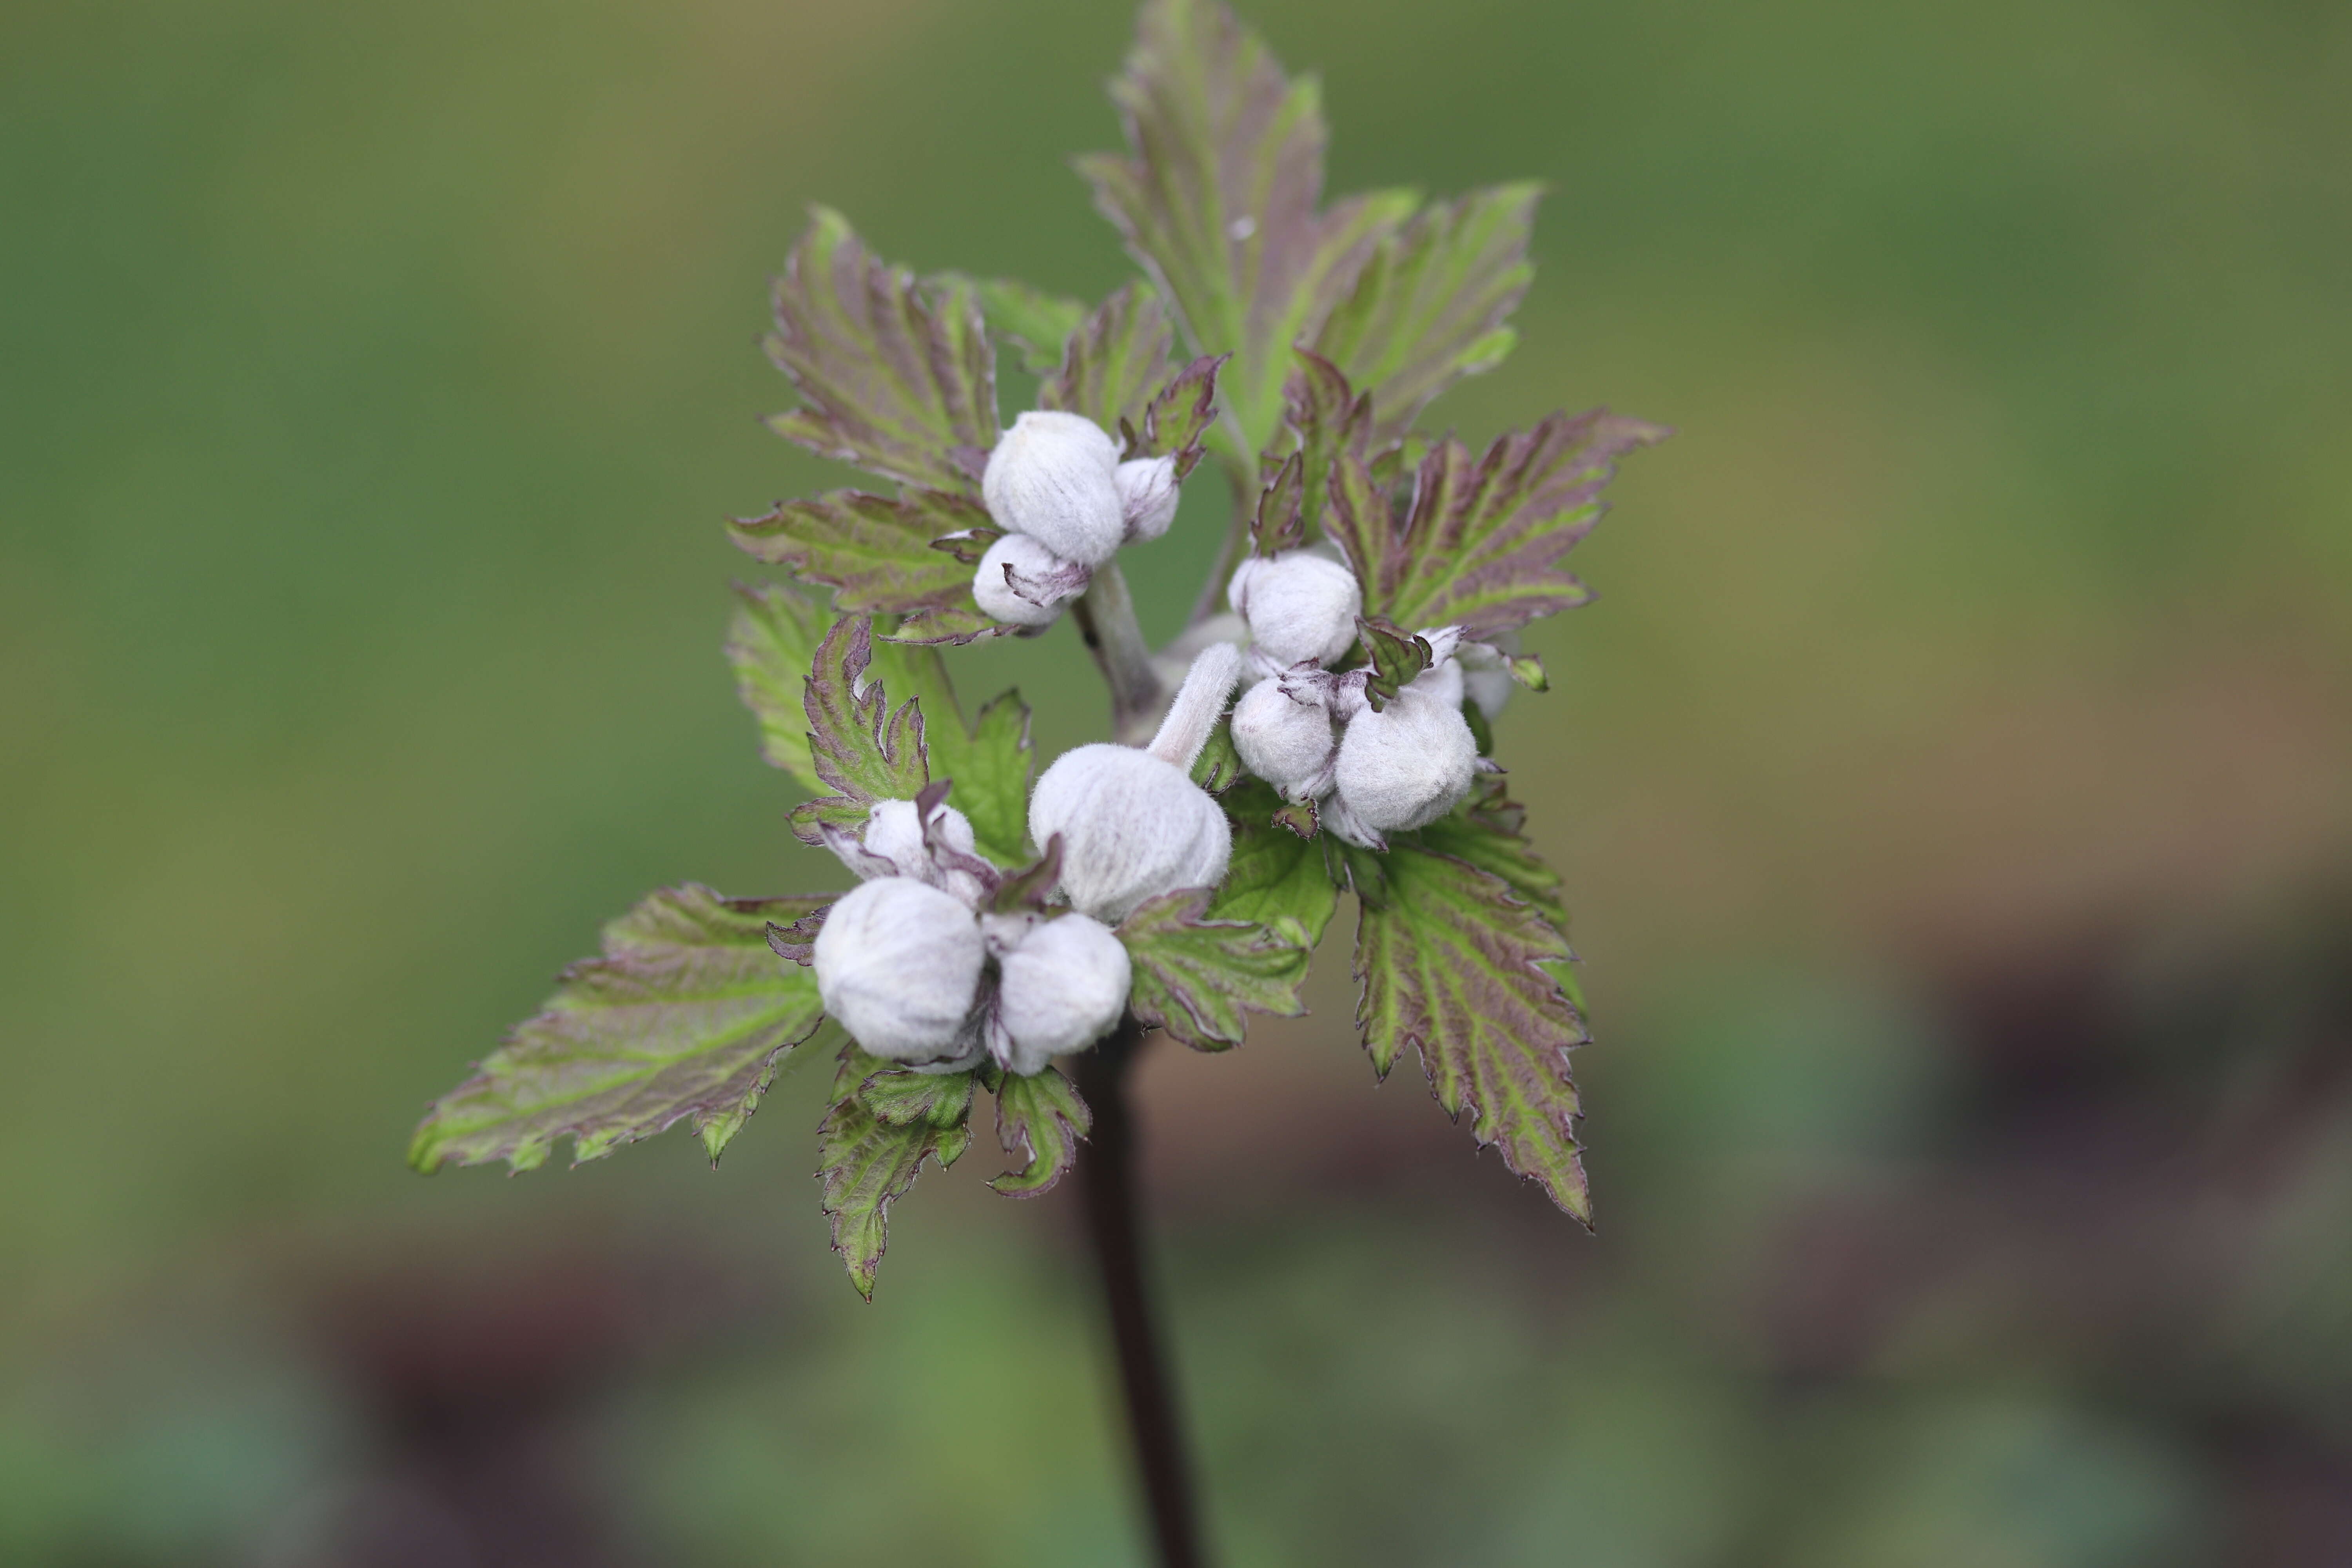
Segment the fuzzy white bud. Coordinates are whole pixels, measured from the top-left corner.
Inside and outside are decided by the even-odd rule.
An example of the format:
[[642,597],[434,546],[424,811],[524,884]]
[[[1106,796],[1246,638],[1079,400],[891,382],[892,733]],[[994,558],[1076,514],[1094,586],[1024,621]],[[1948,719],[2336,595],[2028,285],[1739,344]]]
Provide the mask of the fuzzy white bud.
[[1279,677],[1259,680],[1234,704],[1230,731],[1244,765],[1292,800],[1307,800],[1328,787],[1336,742],[1329,710],[1318,692],[1309,689],[1287,691]]
[[1270,557],[1247,559],[1237,568],[1229,586],[1229,604],[1246,619],[1257,647],[1279,668],[1313,658],[1330,664],[1345,655],[1357,638],[1355,620],[1361,608],[1361,592],[1353,573],[1344,564],[1310,551],[1298,550]]
[[905,1063],[934,1062],[951,1053],[975,999],[987,951],[973,910],[948,892],[907,877],[889,877],[865,882],[833,904],[813,945],[813,962],[823,1005],[866,1050],[880,1058]]
[[1126,539],[1130,542],[1156,539],[1167,533],[1176,515],[1180,498],[1175,458],[1171,456],[1134,459],[1118,464],[1113,481],[1121,500]]
[[998,621],[1026,626],[1044,626],[1056,619],[1065,602],[1085,589],[1090,579],[1090,569],[1053,553],[1041,541],[1024,533],[1008,532],[992,543],[975,571],[973,593],[980,608]]
[[1355,821],[1377,833],[1408,830],[1426,825],[1445,815],[1468,794],[1477,764],[1476,742],[1460,710],[1461,675],[1451,660],[1406,685],[1380,712],[1367,706],[1349,720],[1339,747],[1334,775],[1338,793]]
[[1001,437],[984,468],[982,496],[992,517],[1003,529],[1034,537],[1056,555],[1087,566],[1099,565],[1115,554],[1126,533],[1125,512],[1115,480],[1118,449],[1108,435],[1082,416],[1056,411],[1024,411]]
[[[872,806],[860,842],[867,853],[887,861],[898,874],[941,888],[968,905],[977,905],[984,890],[972,867],[941,863],[929,840],[916,802],[886,798]],[[979,860],[973,830],[967,816],[954,807],[942,804],[934,808],[931,837],[951,856]]]
[[1114,924],[1147,899],[1180,888],[1216,885],[1223,878],[1231,855],[1231,828],[1221,807],[1175,763],[1144,750],[1106,743],[1081,746],[1057,758],[1040,778],[1031,797],[1030,835],[1042,847],[1058,833],[1064,840],[1061,886],[1075,909]]
[[1458,655],[1464,669],[1465,693],[1490,722],[1499,716],[1517,684],[1510,671],[1508,660],[1519,651],[1520,640],[1517,631],[1506,631],[1483,643],[1463,642]]
[[1013,1045],[1010,1057],[1002,1064],[1010,1071],[1025,1077],[1043,1070],[1052,1057],[1082,1049],[1108,1034],[1124,1012],[1131,981],[1131,966],[1126,949],[1108,926],[1082,913],[1070,913],[1035,925],[1002,957],[999,1018]]

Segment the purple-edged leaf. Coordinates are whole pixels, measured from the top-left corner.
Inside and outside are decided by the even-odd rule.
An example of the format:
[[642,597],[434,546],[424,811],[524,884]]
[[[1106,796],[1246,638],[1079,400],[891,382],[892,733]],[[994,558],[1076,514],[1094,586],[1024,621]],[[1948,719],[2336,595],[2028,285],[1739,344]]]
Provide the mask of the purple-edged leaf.
[[753,586],[738,583],[734,588],[741,603],[731,625],[725,651],[736,673],[739,697],[758,720],[763,760],[788,772],[810,790],[825,790],[810,759],[803,684],[832,618],[812,597],[782,584]]
[[1175,457],[1177,479],[1187,478],[1206,450],[1204,440],[1216,421],[1218,376],[1232,356],[1223,353],[1200,356],[1184,366],[1151,396],[1145,407],[1140,431],[1123,422],[1121,431],[1128,458]]
[[873,647],[871,621],[855,616],[835,624],[817,650],[803,689],[811,765],[823,785],[837,793],[803,803],[791,814],[795,833],[806,843],[822,843],[821,824],[861,828],[873,802],[885,799],[914,799],[929,781],[923,712],[913,697],[891,710],[885,681],[868,676]]
[[1408,1045],[1416,1049],[1439,1104],[1456,1120],[1467,1110],[1478,1145],[1496,1145],[1510,1171],[1540,1184],[1561,1209],[1590,1224],[1590,1195],[1573,1126],[1580,1112],[1568,1053],[1588,1037],[1578,1012],[1548,966],[1572,957],[1562,933],[1510,881],[1471,862],[1509,858],[1517,851],[1468,842],[1472,835],[1516,838],[1493,823],[1455,817],[1444,833],[1399,836],[1387,855],[1361,857],[1379,863],[1379,878],[1357,877],[1360,910],[1354,971],[1361,985],[1357,1019],[1376,1070],[1384,1077]]
[[1375,711],[1384,711],[1387,702],[1433,663],[1433,650],[1427,640],[1384,619],[1357,617],[1360,639],[1370,657],[1365,689],[1366,700]]
[[732,542],[754,558],[835,589],[835,605],[841,611],[913,615],[966,608],[979,615],[971,596],[972,572],[951,549],[934,548],[936,542],[991,525],[984,507],[968,497],[915,489],[898,499],[850,489],[782,501],[767,515],[730,522]]
[[1061,361],[1065,344],[1087,316],[1087,309],[1082,301],[1049,294],[1014,279],[971,280],[949,272],[928,281],[934,294],[961,284],[976,290],[988,331],[999,344],[1011,344],[1018,353],[1024,371],[1042,376],[1051,374]]
[[1068,337],[1056,367],[1042,381],[1037,397],[1041,407],[1079,414],[1108,432],[1117,432],[1123,422],[1139,426],[1153,397],[1169,379],[1175,332],[1163,305],[1148,284],[1129,282],[1089,313]]
[[766,928],[766,938],[769,947],[778,957],[803,967],[811,966],[814,961],[814,942],[831,907],[828,903],[784,924],[771,920]]
[[1126,127],[1129,154],[1097,154],[1079,160],[1100,209],[1120,231],[1130,253],[1174,307],[1197,353],[1235,353],[1221,393],[1229,416],[1217,438],[1227,459],[1246,471],[1277,426],[1291,344],[1312,340],[1334,305],[1348,293],[1374,247],[1403,222],[1414,205],[1411,192],[1381,192],[1319,206],[1327,132],[1314,79],[1288,79],[1264,43],[1217,0],[1149,0],[1139,19],[1138,39],[1111,93]]
[[1079,1142],[1092,1130],[1092,1113],[1068,1079],[1051,1066],[1033,1076],[1003,1075],[996,1088],[996,1122],[999,1143],[1009,1157],[1021,1163],[1020,1167],[995,1177],[989,1185],[1002,1195],[1033,1197],[1050,1190],[1074,1164]]
[[1455,380],[1493,368],[1509,353],[1517,336],[1504,322],[1524,294],[1534,271],[1526,256],[1539,185],[1515,184],[1477,191],[1452,202],[1434,203],[1376,247],[1349,294],[1327,318],[1314,343],[1318,352],[1341,369],[1356,387],[1372,394],[1378,411],[1372,442],[1382,447],[1402,437],[1423,407]]
[[857,1092],[866,1108],[884,1125],[898,1129],[922,1126],[944,1129],[959,1126],[968,1121],[974,1095],[974,1077],[971,1072],[921,1073],[903,1067],[884,1067],[863,1080]]
[[1333,530],[1365,587],[1365,611],[1415,628],[1456,623],[1469,638],[1482,638],[1588,601],[1591,593],[1558,562],[1591,530],[1606,508],[1599,497],[1623,453],[1664,438],[1664,428],[1596,410],[1580,416],[1552,415],[1530,431],[1502,436],[1479,458],[1453,438],[1437,443],[1417,467],[1410,509],[1402,522],[1351,474],[1352,461],[1343,461],[1333,486]]
[[1214,918],[1245,921],[1269,928],[1282,940],[1309,952],[1318,944],[1336,909],[1336,889],[1321,842],[1311,842],[1281,820],[1286,805],[1271,786],[1252,777],[1239,784],[1221,800],[1233,825],[1233,848],[1228,872],[1209,911]]
[[772,289],[775,328],[763,345],[803,397],[803,406],[770,418],[772,429],[812,450],[912,486],[947,491],[976,491],[978,471],[998,434],[993,362],[976,288],[966,279],[943,278],[928,297],[910,272],[876,258],[838,213],[819,207]]
[[408,1156],[418,1170],[504,1159],[518,1172],[542,1165],[559,1139],[570,1137],[577,1163],[688,1120],[714,1160],[755,1109],[784,1052],[806,1038],[823,1018],[813,973],[781,963],[767,944],[769,924],[797,920],[828,900],[806,899],[728,899],[692,884],[656,893],[604,929],[602,956],[569,966],[542,1011],[516,1027],[473,1077],[436,1101],[415,1131]]
[[1294,451],[1285,459],[1260,496],[1251,527],[1253,553],[1265,558],[1300,547],[1305,542],[1303,502],[1304,452]]
[[1306,1011],[1296,994],[1307,970],[1307,950],[1285,941],[1266,926],[1246,921],[1208,918],[1212,891],[1193,888],[1162,894],[1141,904],[1120,923],[1117,932],[1128,950],[1134,974],[1129,1005],[1136,1016],[1198,1050],[1222,1050],[1243,1043],[1244,1010],[1291,1017]]
[[1062,835],[1053,835],[1035,861],[1004,877],[992,891],[988,907],[992,913],[1043,912],[1060,885],[1064,850]]
[[[822,1207],[831,1219],[832,1248],[843,1258],[855,1287],[870,1301],[877,1270],[886,1247],[888,1210],[912,1185],[925,1160],[933,1159],[943,1168],[952,1164],[969,1144],[970,1074],[936,1075],[940,1087],[927,1092],[936,1097],[951,1097],[954,1090],[941,1080],[961,1079],[963,1117],[943,1125],[927,1114],[918,1114],[900,1126],[885,1121],[868,1102],[867,1092],[877,1078],[907,1073],[852,1045],[845,1047],[833,1088],[834,1103],[819,1128],[820,1178],[823,1183]],[[886,1087],[881,1097],[889,1105],[892,1090]]]
[[1371,445],[1372,406],[1369,395],[1357,392],[1334,364],[1303,347],[1295,353],[1297,368],[1285,386],[1286,441],[1294,447],[1302,463],[1302,500],[1307,531],[1334,535],[1344,519],[1335,515],[1342,485],[1349,485],[1367,515],[1373,510],[1371,497],[1384,506],[1390,488],[1394,453],[1385,449],[1376,452]]

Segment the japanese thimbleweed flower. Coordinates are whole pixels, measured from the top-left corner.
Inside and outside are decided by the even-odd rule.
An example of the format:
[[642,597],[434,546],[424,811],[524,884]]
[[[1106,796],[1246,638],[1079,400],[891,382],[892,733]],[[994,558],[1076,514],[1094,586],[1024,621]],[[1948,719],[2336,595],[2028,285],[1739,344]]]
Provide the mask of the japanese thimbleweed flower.
[[1058,557],[1088,568],[1110,560],[1126,538],[1126,511],[1117,478],[1119,459],[1117,443],[1099,426],[1078,414],[1036,409],[1021,414],[999,439],[987,462],[981,489],[990,516],[1003,530],[1030,536]]
[[1233,608],[1245,618],[1255,647],[1276,669],[1312,658],[1328,665],[1344,656],[1357,639],[1355,620],[1362,606],[1361,591],[1353,573],[1343,563],[1307,550],[1292,550],[1266,558],[1252,556],[1234,571],[1227,595]]
[[[1378,1070],[1417,1058],[1445,1108],[1571,1215],[1590,1217],[1569,1051],[1588,1037],[1567,973],[1560,880],[1538,860],[1463,709],[1492,720],[1515,683],[1543,689],[1517,632],[1591,598],[1562,560],[1595,524],[1618,459],[1664,432],[1602,410],[1548,415],[1483,449],[1417,432],[1430,401],[1510,351],[1509,317],[1528,283],[1535,187],[1502,184],[1425,205],[1401,192],[1321,205],[1319,103],[1218,0],[1147,0],[1138,47],[1116,91],[1129,146],[1080,164],[1139,274],[1092,305],[1018,283],[890,265],[834,213],[820,209],[775,283],[768,351],[798,395],[773,429],[871,478],[731,523],[736,543],[790,579],[749,587],[727,648],[768,759],[799,785],[791,828],[859,879],[846,893],[733,899],[688,882],[649,894],[416,1129],[413,1162],[542,1163],[562,1140],[584,1161],[686,1121],[714,1162],[814,1038],[841,1043],[817,1142],[824,1208],[856,1288],[871,1295],[891,1211],[924,1169],[955,1163],[990,1121],[1008,1160],[995,1190],[1027,1196],[1087,1170],[1097,1256],[1115,1299],[1143,1300],[1126,1200],[1126,1072],[1155,1032],[1206,1052],[1241,1045],[1250,1013],[1289,1016],[1345,892],[1353,903],[1358,1030]],[[960,646],[1019,631],[1053,636],[1063,609],[1109,691],[1108,735],[1150,745],[1078,744],[1038,772],[1019,694],[967,707],[950,674]],[[1208,464],[1233,501],[1208,582],[1128,589],[1116,552],[1177,527],[1179,484]],[[1148,1400],[1131,1408],[1141,1455],[1173,1453],[1178,1439]],[[1005,424],[996,389],[1013,353],[1039,405]],[[1135,599],[1191,618],[1160,647],[1146,638]],[[1152,1487],[1164,1542],[1188,1539],[1171,1485]],[[1123,1363],[1150,1368],[1151,1347],[1121,1312]]]
[[1118,922],[1146,900],[1179,888],[1213,887],[1223,879],[1231,855],[1231,826],[1217,802],[1190,778],[1188,772],[1221,716],[1239,673],[1239,653],[1229,644],[1213,644],[1195,659],[1160,731],[1147,749],[1097,742],[1064,753],[1042,774],[1032,796],[1029,819],[1032,837],[1040,842],[1062,839],[1061,886],[1073,907],[1103,921]]
[[986,953],[979,924],[971,907],[949,892],[908,877],[891,876],[865,882],[833,905],[813,944],[816,985],[825,1008],[868,1052],[886,1060],[911,1064],[946,1063],[957,1056],[957,1041],[975,1002]]

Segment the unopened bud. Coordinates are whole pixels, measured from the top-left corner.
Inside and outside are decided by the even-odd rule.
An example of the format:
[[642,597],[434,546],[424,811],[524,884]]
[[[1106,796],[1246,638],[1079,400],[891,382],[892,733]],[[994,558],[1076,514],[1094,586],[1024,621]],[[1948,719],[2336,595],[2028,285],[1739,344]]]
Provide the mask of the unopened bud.
[[1180,498],[1175,458],[1172,455],[1150,458],[1139,458],[1118,464],[1113,479],[1122,504],[1126,540],[1129,542],[1155,539],[1166,533],[1176,515]]
[[814,942],[813,961],[823,1005],[868,1052],[901,1063],[934,1063],[951,1054],[975,1000],[986,952],[973,910],[949,893],[908,877],[885,877],[863,883],[833,904]]
[[1279,677],[1259,680],[1234,705],[1231,734],[1244,765],[1292,800],[1309,799],[1329,786],[1336,742],[1328,708],[1314,689],[1286,690]]
[[1013,1046],[1004,1068],[1023,1077],[1042,1071],[1052,1057],[1082,1049],[1109,1033],[1125,1010],[1132,976],[1127,950],[1108,926],[1082,913],[1070,913],[1035,925],[1002,957],[999,1018]]
[[1509,660],[1519,651],[1520,640],[1516,630],[1496,635],[1488,643],[1464,642],[1458,655],[1463,667],[1466,696],[1490,722],[1499,716],[1517,683],[1510,674]]
[[1114,924],[1147,899],[1180,888],[1213,886],[1223,879],[1231,856],[1231,829],[1223,809],[1177,765],[1144,750],[1107,743],[1080,746],[1056,759],[1039,779],[1032,796],[1029,823],[1032,837],[1042,846],[1057,834],[1063,838],[1062,887],[1075,909]]
[[1055,411],[1024,411],[1001,437],[983,470],[982,498],[998,526],[1035,538],[1055,554],[1086,566],[1100,565],[1116,552],[1126,533],[1125,513],[1114,479],[1118,448],[1102,429],[1079,415]]
[[945,889],[968,905],[976,905],[984,890],[978,873],[981,864],[970,819],[956,808],[941,804],[934,806],[928,837],[916,802],[887,798],[873,805],[860,841],[865,851],[887,862],[898,874]]
[[1027,626],[1044,626],[1056,619],[1065,602],[1085,589],[1090,579],[1090,569],[1053,553],[1042,542],[1027,534],[1009,531],[992,543],[975,571],[973,595],[982,611],[1001,622]]
[[1279,668],[1315,658],[1328,664],[1343,657],[1357,638],[1355,620],[1361,607],[1361,590],[1347,565],[1303,549],[1267,558],[1249,558],[1236,570],[1229,587],[1229,603],[1248,622],[1255,646]]
[[1335,765],[1336,788],[1352,819],[1378,834],[1421,827],[1445,815],[1467,795],[1477,763],[1476,742],[1460,710],[1461,676],[1450,660],[1405,687],[1378,712],[1367,706],[1349,721]]

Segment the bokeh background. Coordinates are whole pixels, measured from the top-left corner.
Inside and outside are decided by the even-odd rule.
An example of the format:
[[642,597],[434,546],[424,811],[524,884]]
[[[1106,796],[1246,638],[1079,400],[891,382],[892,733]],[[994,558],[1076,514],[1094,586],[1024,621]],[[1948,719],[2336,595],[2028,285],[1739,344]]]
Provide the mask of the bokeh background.
[[[1517,356],[1432,410],[1469,436],[1602,401],[1682,431],[1630,465],[1581,564],[1601,600],[1535,633],[1557,687],[1505,716],[1500,751],[1570,892],[1599,1040],[1580,1054],[1601,1230],[1588,1237],[1452,1128],[1404,1071],[1378,1090],[1350,1034],[1343,944],[1326,950],[1306,1018],[1221,1059],[1156,1049],[1142,1083],[1161,1268],[1227,1563],[2019,1568],[2352,1562],[2352,10],[2304,0],[1656,4],[1258,0],[1245,8],[1289,64],[1325,75],[1335,188],[1550,181]],[[828,1255],[810,1171],[825,1070],[792,1070],[715,1174],[681,1133],[574,1172],[409,1173],[407,1129],[641,890],[690,878],[743,894],[827,886],[838,872],[794,843],[719,652],[740,558],[719,524],[839,477],[759,426],[789,395],[756,350],[765,289],[814,200],[843,207],[886,255],[1098,297],[1127,271],[1065,157],[1115,142],[1101,88],[1127,42],[1121,8],[1074,0],[297,5],[288,0],[13,0],[0,77],[0,1561],[47,1568],[1121,1563],[1139,1557],[1070,1196],[998,1201],[986,1148],[902,1203],[872,1308]],[[1024,689],[1047,752],[1098,732],[1100,700],[1069,631],[962,657],[965,691]],[[1174,535],[1131,569],[1152,628],[1173,630],[1221,504],[1200,486]]]

